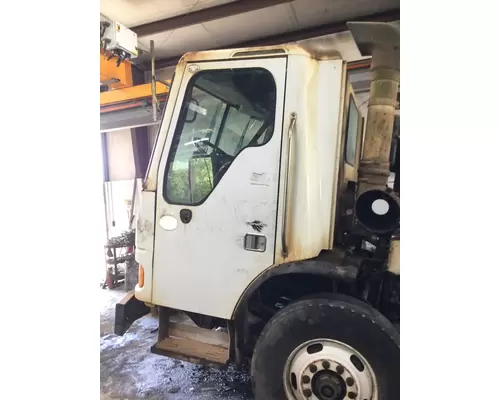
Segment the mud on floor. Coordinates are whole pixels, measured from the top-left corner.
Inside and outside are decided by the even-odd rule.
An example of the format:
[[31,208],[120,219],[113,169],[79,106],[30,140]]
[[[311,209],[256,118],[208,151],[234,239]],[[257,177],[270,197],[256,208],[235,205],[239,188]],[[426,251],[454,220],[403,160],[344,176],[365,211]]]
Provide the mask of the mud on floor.
[[125,294],[124,292],[103,290],[101,308],[100,364],[101,372],[101,400],[121,399],[126,400],[230,400],[253,400],[249,374],[230,367],[226,370],[211,369],[152,354],[149,349],[156,341],[156,332],[157,322],[155,318],[149,315],[142,318],[134,323],[127,333],[121,337],[113,334],[114,312],[114,306]]

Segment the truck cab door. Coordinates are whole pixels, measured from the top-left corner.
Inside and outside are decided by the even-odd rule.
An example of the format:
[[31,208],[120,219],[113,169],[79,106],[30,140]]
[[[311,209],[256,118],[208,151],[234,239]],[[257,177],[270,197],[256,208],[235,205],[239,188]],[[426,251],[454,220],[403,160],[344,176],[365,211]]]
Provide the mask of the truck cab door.
[[240,296],[249,283],[249,279],[274,264],[279,176],[287,57],[190,63],[186,65],[182,78],[180,94],[172,115],[158,173],[153,272],[152,303],[163,306],[229,319]]

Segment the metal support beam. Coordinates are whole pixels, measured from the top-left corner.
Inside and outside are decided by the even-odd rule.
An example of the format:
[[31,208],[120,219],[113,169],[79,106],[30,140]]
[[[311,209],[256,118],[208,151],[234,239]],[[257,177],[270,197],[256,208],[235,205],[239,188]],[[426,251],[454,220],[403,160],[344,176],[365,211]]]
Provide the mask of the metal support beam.
[[103,171],[103,181],[107,183],[110,179],[109,178],[109,169],[108,156],[107,137],[107,133],[102,131],[101,136],[101,147],[102,151]]
[[[103,172],[103,195],[104,207],[105,219],[106,233],[106,237],[109,241],[109,226],[108,201],[107,184],[110,180],[109,173],[108,150],[107,141],[107,132],[101,132],[101,148],[102,152]],[[107,274],[107,264],[105,260],[105,274]]]
[[[391,22],[400,20],[400,9],[398,8],[357,18],[352,18],[347,21],[343,21],[300,30],[249,41],[241,42],[237,42],[218,49],[238,48],[264,46],[284,44],[326,35],[348,31],[346,23],[350,21],[377,22]],[[174,66],[177,64],[182,55],[156,60],[156,69]],[[216,50],[214,49],[206,49],[209,50]]]
[[216,6],[161,20],[137,26],[130,28],[140,37],[142,37],[166,31],[169,31],[189,26],[203,23],[253,11],[293,1],[294,0],[240,0]]
[[155,64],[155,51],[154,40],[150,40],[150,44],[151,64],[151,78],[152,96],[153,118],[153,122],[157,122],[158,102],[156,94],[156,87]]
[[[135,172],[135,179],[144,179],[145,177],[149,161],[150,153],[148,134],[148,129],[145,125],[140,127],[131,128],[131,140],[134,160]],[[136,75],[134,82],[135,85],[145,84],[145,77],[143,73]],[[153,97],[156,97],[156,91],[153,92]],[[153,106],[154,108],[154,101]]]
[[[144,84],[140,85],[136,85],[128,88],[100,93],[100,106],[107,106],[111,104],[148,98],[152,98],[153,94],[152,85],[150,84]],[[167,86],[160,82],[156,82],[155,88],[157,97],[159,95],[167,94],[169,90]]]

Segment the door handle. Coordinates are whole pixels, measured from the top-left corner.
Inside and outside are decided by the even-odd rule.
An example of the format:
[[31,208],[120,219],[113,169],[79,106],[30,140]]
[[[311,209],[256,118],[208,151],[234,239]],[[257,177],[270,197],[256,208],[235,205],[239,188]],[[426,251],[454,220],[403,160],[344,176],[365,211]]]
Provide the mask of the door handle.
[[187,224],[191,221],[192,217],[192,211],[188,209],[182,209],[180,212],[180,217],[181,221],[185,224]]
[[284,188],[284,208],[282,226],[282,233],[281,237],[282,243],[282,256],[286,259],[288,255],[287,236],[287,228],[288,206],[289,175],[289,173],[291,166],[291,160],[293,152],[293,133],[295,129],[296,125],[297,115],[294,111],[290,115],[290,121],[288,131],[288,148],[287,167],[285,171]]

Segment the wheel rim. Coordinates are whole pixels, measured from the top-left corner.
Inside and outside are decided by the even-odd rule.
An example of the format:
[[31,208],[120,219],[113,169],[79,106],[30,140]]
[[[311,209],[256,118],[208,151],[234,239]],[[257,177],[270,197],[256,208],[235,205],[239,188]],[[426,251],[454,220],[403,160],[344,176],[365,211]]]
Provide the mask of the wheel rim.
[[286,395],[291,400],[378,400],[376,377],[370,365],[360,353],[345,343],[329,339],[315,339],[302,344],[295,349],[289,356],[285,365],[283,378]]

